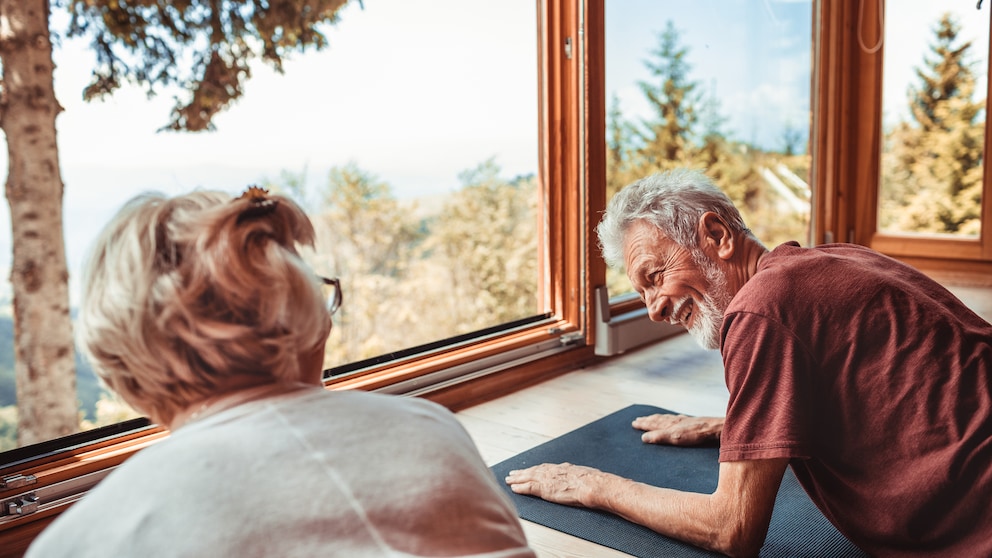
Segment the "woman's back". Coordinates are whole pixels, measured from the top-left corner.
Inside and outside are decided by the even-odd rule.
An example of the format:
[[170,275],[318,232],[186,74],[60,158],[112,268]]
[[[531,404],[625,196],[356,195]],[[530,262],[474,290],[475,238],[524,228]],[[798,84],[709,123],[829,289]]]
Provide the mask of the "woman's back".
[[28,556],[351,556],[455,556],[532,557],[513,507],[484,463],[467,434],[447,410],[424,400],[351,392],[326,392],[318,388],[307,388],[277,397],[244,404],[186,424],[166,440],[134,456],[41,534]]

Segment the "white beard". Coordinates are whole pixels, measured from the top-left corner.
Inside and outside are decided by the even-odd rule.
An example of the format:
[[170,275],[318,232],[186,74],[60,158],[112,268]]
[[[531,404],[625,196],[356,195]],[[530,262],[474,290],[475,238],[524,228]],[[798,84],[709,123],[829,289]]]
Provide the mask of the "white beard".
[[693,253],[694,260],[701,268],[707,280],[707,291],[703,297],[703,301],[697,303],[694,309],[695,318],[691,327],[687,332],[705,349],[716,350],[720,349],[720,331],[722,327],[724,313],[733,297],[728,291],[726,278],[716,265],[701,253]]
[[696,304],[694,321],[688,332],[696,341],[699,345],[706,349],[715,350],[720,349],[720,331],[723,321],[723,313],[712,297],[707,294],[702,302]]

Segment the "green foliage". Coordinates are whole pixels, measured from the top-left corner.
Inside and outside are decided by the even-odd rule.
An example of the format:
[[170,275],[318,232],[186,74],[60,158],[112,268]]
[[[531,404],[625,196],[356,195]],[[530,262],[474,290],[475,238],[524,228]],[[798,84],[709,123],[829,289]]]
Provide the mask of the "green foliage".
[[697,124],[699,96],[696,92],[697,84],[687,78],[691,67],[687,61],[688,49],[679,45],[679,35],[672,22],[668,21],[664,32],[660,34],[658,48],[651,53],[654,58],[645,62],[652,79],[648,81],[640,81],[638,85],[656,113],[656,119],[643,122],[641,127],[635,129],[635,134],[640,144],[635,149],[641,165],[661,170],[690,165],[692,160],[692,148],[690,144]]
[[394,197],[390,186],[373,175],[361,169],[353,162],[343,167],[335,167],[330,172],[329,185],[324,201],[329,209],[325,215],[327,225],[337,240],[330,248],[340,273],[350,276],[379,275],[389,277],[399,277],[404,273],[411,248],[419,239],[418,227],[408,219],[408,213]]
[[455,302],[449,309],[455,332],[462,333],[536,314],[538,310],[537,293],[537,182],[531,176],[508,181],[499,177],[500,168],[491,159],[460,174],[463,187],[450,198],[432,228],[426,248],[439,259]]
[[149,96],[159,87],[173,85],[190,93],[187,101],[177,100],[168,128],[174,130],[200,131],[212,128],[211,121],[214,115],[242,96],[245,84],[251,75],[250,62],[258,58],[282,72],[282,60],[295,50],[320,49],[328,45],[322,26],[335,22],[337,12],[348,0],[275,0],[268,2],[237,0],[176,0],[168,2],[124,2],[116,0],[68,0],[71,17],[68,36],[91,36],[98,63],[91,84],[84,90],[84,98],[91,99],[111,94],[126,81],[146,86]]
[[420,203],[396,200],[389,185],[353,163],[332,170],[317,219],[320,249],[309,257],[317,269],[334,270],[343,280],[344,304],[335,317],[324,366],[331,367],[429,343],[539,313],[537,298],[538,235],[537,224],[538,185],[533,176],[504,180],[496,163],[491,159],[460,175],[463,186],[436,205],[428,198]]
[[607,130],[607,198],[610,198],[624,186],[640,178],[638,165],[634,163],[634,141],[635,127],[624,120],[617,96],[613,95],[608,115]]
[[970,41],[957,45],[960,26],[945,13],[934,28],[934,41],[930,46],[931,56],[924,59],[925,67],[917,69],[918,84],[911,88],[909,105],[911,121],[899,123],[887,134],[882,161],[882,185],[880,198],[879,229],[890,231],[978,235],[980,225],[982,178],[982,159],[985,123],[983,119],[984,99],[974,101],[976,77],[969,59]]
[[330,269],[343,280],[344,304],[336,317],[329,346],[334,347],[328,366],[361,360],[425,342],[420,339],[419,332],[401,329],[410,318],[403,310],[405,296],[404,285],[410,280],[408,276],[414,249],[419,243],[423,234],[409,207],[403,206],[393,195],[391,186],[352,162],[342,167],[335,167],[330,171],[327,189],[322,193],[323,205],[317,218],[320,252],[327,261],[317,264],[318,268]]
[[[14,366],[14,353],[13,320],[8,317],[0,317],[0,406],[16,406],[17,399]],[[80,412],[83,418],[91,421],[96,418],[97,402],[108,394],[107,390],[101,383],[88,363],[83,359],[77,350],[75,360],[77,394]]]
[[95,405],[95,409],[94,416],[90,419],[81,419],[81,430],[89,430],[94,428],[116,424],[131,419],[140,417],[141,415],[132,409],[117,395],[107,391],[103,391]]
[[17,407],[12,405],[0,407],[0,452],[17,448]]
[[13,320],[7,317],[4,317],[0,319],[0,406],[11,405],[16,402],[16,385],[14,365],[15,365]]
[[278,179],[273,179],[265,176],[260,182],[260,185],[274,194],[282,195],[288,197],[293,200],[305,210],[309,209],[311,205],[308,195],[306,184],[307,169],[305,166],[300,172],[293,172],[286,170],[281,171]]

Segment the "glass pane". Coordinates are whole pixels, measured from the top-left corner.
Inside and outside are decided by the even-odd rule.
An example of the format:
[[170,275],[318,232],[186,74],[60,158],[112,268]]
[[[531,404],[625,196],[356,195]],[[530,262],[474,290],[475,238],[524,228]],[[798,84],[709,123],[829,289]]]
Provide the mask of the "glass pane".
[[[771,248],[790,239],[808,244],[810,215],[809,154],[812,1],[728,0],[702,3],[671,0],[607,0],[606,7],[607,177],[608,197],[635,180],[666,169],[687,166],[704,170],[732,199],[757,237]],[[607,280],[612,296],[631,291],[624,274],[611,271]]]
[[924,0],[886,1],[885,16],[883,83],[883,140],[878,208],[878,230],[888,233],[942,235],[973,239],[980,234],[989,38],[989,8],[977,11],[974,3],[937,3]]
[[[537,11],[534,0],[441,1],[379,0],[346,5],[337,24],[327,29],[328,50],[293,55],[280,75],[261,63],[254,67],[243,99],[215,118],[216,132],[197,134],[155,133],[169,118],[173,91],[148,99],[138,87],[126,87],[104,102],[84,103],[80,96],[96,60],[84,41],[64,41],[56,53],[56,94],[66,110],[57,121],[65,196],[65,220],[72,306],[78,303],[80,264],[97,232],[127,199],[148,189],[174,195],[201,188],[238,194],[253,183],[291,196],[307,209],[319,232],[317,249],[305,255],[319,274],[340,278],[344,299],[327,346],[325,365],[331,367],[399,351],[548,312],[538,297],[538,160]],[[11,250],[9,216],[5,203],[0,218],[0,263],[4,291],[0,333],[0,451],[15,445],[16,423],[9,276]],[[101,386],[87,363],[80,362],[77,370],[81,428],[115,422],[132,415]]]

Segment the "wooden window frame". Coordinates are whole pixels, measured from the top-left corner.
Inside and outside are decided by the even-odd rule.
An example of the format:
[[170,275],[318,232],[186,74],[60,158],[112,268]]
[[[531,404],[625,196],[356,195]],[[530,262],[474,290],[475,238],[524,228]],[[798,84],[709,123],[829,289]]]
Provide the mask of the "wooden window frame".
[[[814,43],[813,123],[811,180],[814,185],[814,243],[849,242],[865,245],[902,260],[925,271],[987,281],[992,269],[992,170],[986,163],[981,236],[977,239],[956,239],[939,236],[886,234],[877,231],[877,218],[882,126],[882,67],[885,45],[874,53],[866,52],[859,47],[859,32],[867,44],[875,44],[884,15],[876,2],[819,2],[814,7],[814,32],[818,35]],[[992,153],[992,127],[986,125],[985,162]]]

